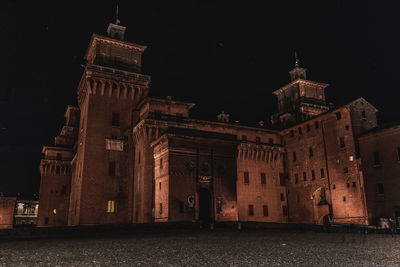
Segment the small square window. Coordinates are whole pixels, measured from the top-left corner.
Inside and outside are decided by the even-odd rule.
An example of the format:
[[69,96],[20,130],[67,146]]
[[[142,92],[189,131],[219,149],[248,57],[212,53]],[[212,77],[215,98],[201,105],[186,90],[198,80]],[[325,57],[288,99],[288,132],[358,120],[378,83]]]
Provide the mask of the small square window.
[[356,187],[356,182],[352,182],[352,187],[356,188],[354,187]]
[[349,125],[346,125],[345,128],[348,132],[349,129]]
[[335,184],[332,185],[333,190],[337,189],[336,188]]
[[350,186],[350,183],[348,181],[346,184],[347,188],[351,187]]
[[347,197],[343,196],[343,202],[346,202],[346,198]]

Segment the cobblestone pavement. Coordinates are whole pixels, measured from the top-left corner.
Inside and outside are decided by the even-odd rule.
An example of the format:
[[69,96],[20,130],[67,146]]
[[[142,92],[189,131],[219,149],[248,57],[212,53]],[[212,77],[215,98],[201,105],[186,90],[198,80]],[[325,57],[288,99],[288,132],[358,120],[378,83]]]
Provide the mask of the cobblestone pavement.
[[49,239],[0,241],[0,266],[153,266],[256,266],[260,265],[271,266],[400,266],[400,236],[392,237],[387,234],[325,233],[306,231],[287,231],[244,229],[240,231],[235,229],[217,229],[213,231],[204,229],[200,231],[186,232],[178,231],[160,234],[130,234],[110,236],[77,238],[77,237]]

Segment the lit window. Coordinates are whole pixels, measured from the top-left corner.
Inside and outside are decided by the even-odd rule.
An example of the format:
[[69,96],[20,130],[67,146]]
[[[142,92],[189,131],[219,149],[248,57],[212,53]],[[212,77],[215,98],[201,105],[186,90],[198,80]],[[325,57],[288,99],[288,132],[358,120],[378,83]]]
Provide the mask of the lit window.
[[107,211],[107,213],[115,213],[115,201],[113,200],[108,200]]
[[353,155],[352,157],[351,155],[349,158],[350,161],[353,161],[354,159]]

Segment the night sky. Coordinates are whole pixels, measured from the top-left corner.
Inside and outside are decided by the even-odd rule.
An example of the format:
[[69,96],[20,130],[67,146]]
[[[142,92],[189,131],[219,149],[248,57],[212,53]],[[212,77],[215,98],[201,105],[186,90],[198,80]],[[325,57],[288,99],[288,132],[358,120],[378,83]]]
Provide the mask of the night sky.
[[[328,101],[340,106],[361,96],[377,107],[379,122],[400,121],[398,109],[400,92],[398,81],[400,74],[400,25],[399,6],[383,4],[386,1],[363,1],[353,5],[350,1],[320,1],[313,3],[306,1],[266,1],[265,6],[225,5],[194,6],[189,5],[154,7],[131,4],[119,1],[119,17],[122,25],[127,27],[126,40],[148,46],[143,58],[143,73],[153,76],[149,96],[161,97],[170,96],[174,99],[192,102],[196,104],[192,111],[192,117],[214,120],[216,115],[223,110],[231,115],[231,119],[252,125],[261,120],[269,121],[270,115],[276,111],[276,103],[272,92],[290,81],[288,73],[294,66],[294,51],[300,57],[300,65],[308,69],[308,79],[330,84],[326,91]],[[43,145],[52,145],[64,122],[64,112],[67,104],[77,105],[76,91],[82,72],[83,57],[92,33],[105,34],[109,22],[115,22],[115,0],[103,5],[98,1],[90,1],[74,6],[26,6],[4,3],[0,4],[0,43],[1,57],[0,70],[2,81],[0,87],[0,154],[1,160],[0,191],[8,194],[39,192],[40,179],[39,164],[42,157],[41,150]]]

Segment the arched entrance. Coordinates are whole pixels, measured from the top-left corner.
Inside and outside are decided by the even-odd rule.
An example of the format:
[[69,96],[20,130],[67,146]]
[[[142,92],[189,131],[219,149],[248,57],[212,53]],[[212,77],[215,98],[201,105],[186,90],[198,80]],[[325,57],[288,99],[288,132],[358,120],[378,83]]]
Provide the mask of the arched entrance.
[[211,194],[209,190],[204,188],[200,188],[198,192],[199,202],[199,220],[203,222],[204,224],[208,224],[210,222],[211,214]]

